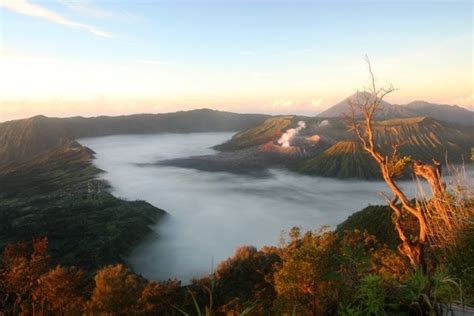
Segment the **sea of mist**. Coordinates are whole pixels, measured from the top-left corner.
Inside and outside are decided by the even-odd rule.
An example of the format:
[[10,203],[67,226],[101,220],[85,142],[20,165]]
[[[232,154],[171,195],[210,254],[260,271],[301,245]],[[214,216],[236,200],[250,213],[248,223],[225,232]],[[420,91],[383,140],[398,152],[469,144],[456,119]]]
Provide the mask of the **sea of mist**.
[[[380,190],[388,192],[384,183],[377,181],[340,180],[325,178],[304,176],[281,170],[271,170],[271,176],[263,178],[219,172],[215,173],[150,164],[162,160],[214,153],[211,147],[230,138],[233,133],[196,133],[189,134],[125,135],[82,139],[78,141],[96,151],[95,165],[106,172],[100,176],[111,184],[113,195],[128,200],[144,200],[166,211],[170,214],[154,227],[156,234],[134,250],[128,259],[135,271],[150,279],[158,280],[176,277],[186,282],[193,278],[212,271],[218,263],[232,255],[236,247],[243,245],[252,245],[259,247],[266,245],[278,245],[282,233],[295,225],[305,230],[317,230],[323,225],[329,225],[333,228],[353,213],[371,204],[385,203],[379,194]],[[411,180],[401,185],[406,189],[414,193],[415,185]]]

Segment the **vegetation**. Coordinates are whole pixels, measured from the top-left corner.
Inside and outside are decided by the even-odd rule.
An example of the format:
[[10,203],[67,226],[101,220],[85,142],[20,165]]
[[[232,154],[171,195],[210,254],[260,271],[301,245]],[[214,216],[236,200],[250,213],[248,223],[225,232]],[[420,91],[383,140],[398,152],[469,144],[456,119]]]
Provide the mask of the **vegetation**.
[[[432,272],[428,274],[412,269],[408,259],[395,248],[401,242],[393,224],[389,207],[371,206],[352,216],[334,232],[324,229],[302,233],[296,228],[290,231],[279,247],[264,247],[259,250],[251,246],[238,248],[233,257],[220,263],[213,274],[194,280],[186,286],[176,279],[154,282],[137,275],[121,262],[121,255],[143,236],[161,212],[144,202],[126,202],[115,198],[105,191],[76,196],[68,188],[79,190],[89,183],[98,170],[88,168],[90,161],[82,150],[57,152],[39,165],[32,163],[28,165],[29,171],[21,175],[26,166],[2,174],[3,179],[8,179],[2,199],[2,241],[4,248],[0,263],[0,310],[7,315],[266,315],[392,315],[409,314],[416,315],[439,314],[454,302],[474,303],[474,292],[472,275],[474,258],[472,225],[468,233],[460,231],[449,257],[438,249],[430,250],[427,260]],[[470,197],[453,190],[453,196],[466,199],[467,203],[456,203],[457,207],[472,208]],[[28,182],[27,174],[33,175],[32,181]],[[49,239],[38,237],[47,235]]]
[[420,270],[413,271],[408,260],[399,252],[388,247],[366,232],[354,230],[339,234],[323,229],[319,231],[302,233],[295,227],[279,247],[265,247],[260,250],[247,246],[238,249],[233,257],[221,263],[213,274],[195,280],[185,286],[175,279],[157,282],[151,282],[135,274],[122,264],[104,266],[92,276],[77,268],[53,265],[47,250],[48,242],[45,238],[35,240],[30,247],[23,242],[8,245],[3,252],[0,268],[0,308],[5,314],[62,315],[240,315],[395,315],[408,314],[417,315],[438,314],[447,309],[453,301],[462,299],[461,284],[441,268],[431,275],[426,275]]
[[27,241],[44,236],[48,236],[54,263],[79,266],[88,269],[95,269],[111,263],[121,262],[123,256],[151,232],[150,226],[157,221],[164,212],[143,201],[123,201],[111,195],[106,189],[106,184],[93,178],[100,172],[90,162],[91,154],[84,146],[73,149],[67,148],[48,153],[47,157],[41,157],[16,167],[4,169],[0,176],[2,187],[0,194],[0,249],[4,248],[7,244],[23,240]]
[[356,229],[366,231],[377,238],[377,240],[381,240],[391,248],[396,249],[400,242],[400,239],[395,230],[392,219],[392,212],[389,206],[379,205],[371,205],[351,215],[343,222],[337,226],[336,232],[339,234]]
[[[442,180],[441,163],[434,159],[429,163],[414,159],[408,155],[401,154],[399,150],[403,142],[391,142],[392,150],[388,152],[383,150],[377,141],[379,134],[381,123],[375,123],[374,118],[385,97],[396,89],[391,85],[380,88],[376,87],[376,83],[369,59],[366,59],[370,76],[370,92],[363,100],[349,101],[351,108],[351,115],[347,117],[349,125],[354,132],[364,152],[368,153],[376,163],[385,182],[392,192],[393,198],[383,194],[393,213],[393,222],[401,243],[398,248],[410,261],[413,267],[427,273],[426,247],[429,241],[432,246],[446,248],[455,245],[457,234],[470,225],[470,221],[474,215],[471,208],[466,205],[468,196],[459,195],[455,198],[449,194],[446,185]],[[419,179],[428,183],[432,196],[410,200],[396,180],[408,170]],[[385,121],[383,127],[397,124],[397,122]],[[362,115],[362,119],[358,119],[359,113]]]

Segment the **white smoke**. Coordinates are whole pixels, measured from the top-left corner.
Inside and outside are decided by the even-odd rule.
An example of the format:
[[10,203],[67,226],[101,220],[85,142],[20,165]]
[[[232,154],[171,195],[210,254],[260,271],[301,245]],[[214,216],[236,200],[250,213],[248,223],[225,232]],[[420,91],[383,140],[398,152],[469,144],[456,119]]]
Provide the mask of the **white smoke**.
[[317,126],[322,127],[329,126],[330,124],[328,120],[324,120]]
[[283,134],[281,136],[278,140],[278,144],[279,144],[283,147],[289,147],[291,146],[291,142],[295,136],[297,136],[300,131],[306,127],[306,123],[303,121],[299,121],[298,123],[298,127],[289,129]]

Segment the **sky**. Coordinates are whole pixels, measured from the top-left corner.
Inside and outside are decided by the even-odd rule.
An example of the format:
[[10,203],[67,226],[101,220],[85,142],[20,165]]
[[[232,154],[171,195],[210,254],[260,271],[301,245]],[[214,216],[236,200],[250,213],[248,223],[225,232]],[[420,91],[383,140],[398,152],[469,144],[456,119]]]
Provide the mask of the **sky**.
[[203,107],[237,112],[314,115],[342,100],[367,84],[367,71],[364,56],[370,57],[378,84],[393,83],[398,90],[386,100],[399,105],[416,100],[462,105],[474,111],[473,65],[473,3],[469,1],[228,1],[163,1],[141,0],[136,1],[58,0],[41,1],[25,0],[0,0],[0,121],[29,117],[39,114],[50,116],[87,116],[169,112]]

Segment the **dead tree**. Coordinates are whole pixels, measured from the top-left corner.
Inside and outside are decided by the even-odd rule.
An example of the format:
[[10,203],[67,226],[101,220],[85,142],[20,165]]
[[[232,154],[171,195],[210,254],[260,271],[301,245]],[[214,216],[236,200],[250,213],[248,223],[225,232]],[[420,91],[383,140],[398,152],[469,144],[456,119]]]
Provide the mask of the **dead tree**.
[[[384,97],[396,90],[393,85],[377,88],[369,59],[366,57],[370,79],[370,86],[365,91],[364,100],[353,100],[349,99],[351,114],[348,118],[350,127],[356,135],[363,150],[369,154],[376,162],[383,178],[393,194],[393,199],[383,194],[394,214],[394,225],[401,241],[398,249],[408,257],[414,269],[420,267],[426,272],[425,251],[428,235],[428,226],[424,211],[424,206],[420,203],[411,199],[401,190],[396,181],[409,167],[415,175],[427,181],[432,191],[432,200],[444,199],[446,192],[441,176],[441,164],[435,160],[432,164],[427,164],[420,161],[414,161],[408,156],[400,156],[398,150],[401,144],[392,144],[391,153],[384,154],[377,144],[374,118]],[[418,235],[414,238],[409,238],[410,235],[402,220],[402,212],[408,212],[416,219]]]

